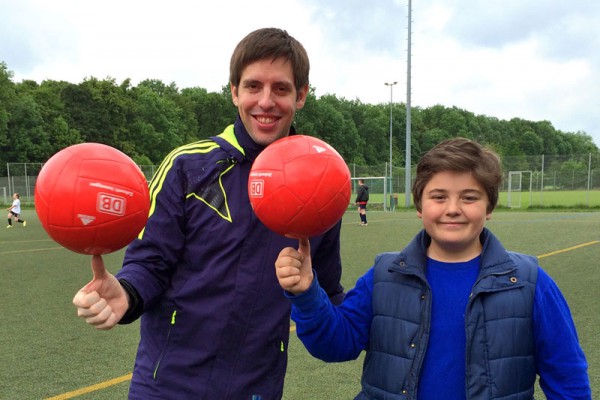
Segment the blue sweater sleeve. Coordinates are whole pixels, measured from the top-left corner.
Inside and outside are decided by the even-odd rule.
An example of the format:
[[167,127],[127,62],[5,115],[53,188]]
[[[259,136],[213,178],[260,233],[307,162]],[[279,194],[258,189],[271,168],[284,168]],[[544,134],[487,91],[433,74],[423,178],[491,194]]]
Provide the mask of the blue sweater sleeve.
[[534,330],[537,372],[540,377],[540,386],[546,396],[547,400],[572,399],[591,399],[591,390],[587,371],[588,365],[584,354],[579,342],[575,326],[567,303],[555,282],[540,267],[537,281],[534,305]]
[[348,292],[342,304],[335,306],[331,303],[324,291],[320,286],[316,274],[312,286],[305,292],[296,296],[286,293],[286,296],[292,301],[292,318],[296,324],[297,335],[311,354],[315,357],[327,362],[338,362],[356,359],[368,345],[372,314],[371,302],[373,282],[373,272],[372,267],[365,275],[358,280],[355,287]]

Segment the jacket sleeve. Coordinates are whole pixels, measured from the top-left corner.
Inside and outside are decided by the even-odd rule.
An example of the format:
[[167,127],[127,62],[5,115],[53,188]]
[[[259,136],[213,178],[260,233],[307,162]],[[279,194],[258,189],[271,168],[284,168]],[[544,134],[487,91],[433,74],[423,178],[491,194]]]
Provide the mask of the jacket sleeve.
[[316,241],[311,242],[311,255],[313,267],[319,276],[319,282],[322,288],[323,288],[333,304],[337,305],[343,301],[345,293],[341,282],[342,268],[340,252],[340,241],[341,219],[337,224]]
[[569,399],[591,399],[591,389],[587,370],[588,366],[585,356],[579,342],[577,332],[566,301],[559,289],[552,279],[540,267],[539,271],[534,302],[534,331],[536,359],[536,369],[540,377],[540,386],[548,400]]
[[[116,275],[118,279],[123,280],[133,287],[139,296],[141,304],[148,306],[162,294],[168,284],[174,268],[177,264],[185,243],[184,231],[185,227],[184,209],[185,205],[184,186],[184,179],[177,166],[176,158],[172,167],[163,169],[165,162],[161,166],[151,184],[150,190],[151,202],[150,214],[144,229],[138,237],[127,248],[122,268]],[[140,315],[129,315],[129,321]],[[140,314],[144,310],[140,309],[135,314]]]
[[372,268],[366,274],[357,281],[356,287],[349,291],[341,305],[335,306],[329,301],[325,292],[319,285],[320,278],[314,280],[312,286],[305,292],[296,296],[286,292],[286,296],[292,301],[292,318],[296,324],[297,335],[309,352],[315,357],[327,362],[338,362],[356,359],[367,346],[372,317],[371,298],[372,293],[373,275]]

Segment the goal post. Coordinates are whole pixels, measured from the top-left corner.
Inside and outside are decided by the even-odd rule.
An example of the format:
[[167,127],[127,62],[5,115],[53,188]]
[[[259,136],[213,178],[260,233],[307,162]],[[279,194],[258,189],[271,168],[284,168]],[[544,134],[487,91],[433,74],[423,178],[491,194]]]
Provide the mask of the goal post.
[[522,205],[522,193],[529,191],[529,206],[532,206],[532,171],[509,171],[508,176],[507,208],[520,208]]
[[366,185],[369,189],[369,206],[374,209],[380,209],[384,211],[389,211],[393,210],[393,203],[391,202],[389,190],[389,178],[380,176],[378,177],[351,177],[352,187],[352,192],[350,202],[350,206],[354,206],[354,201],[356,197],[358,186],[358,180],[363,179]]

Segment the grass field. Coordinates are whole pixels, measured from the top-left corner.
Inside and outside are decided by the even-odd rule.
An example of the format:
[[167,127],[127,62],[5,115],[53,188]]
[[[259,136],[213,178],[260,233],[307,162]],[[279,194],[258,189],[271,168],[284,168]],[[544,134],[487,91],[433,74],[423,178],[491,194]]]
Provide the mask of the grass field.
[[[28,226],[0,230],[0,399],[105,399],[126,399],[131,370],[138,339],[138,323],[118,327],[110,331],[96,331],[77,318],[71,300],[76,291],[90,280],[89,257],[66,251],[49,239],[37,221],[33,211],[27,209],[22,216],[28,220]],[[600,301],[597,293],[600,282],[600,212],[519,212],[497,211],[487,225],[504,243],[508,249],[540,256],[540,264],[557,282],[569,302],[590,367],[589,371],[594,398],[600,398],[600,336],[596,334],[600,321]],[[393,213],[369,212],[369,227],[359,227],[356,210],[345,214],[342,232],[342,249],[344,265],[343,283],[348,289],[371,266],[374,256],[379,252],[400,250],[422,227],[414,211]],[[292,332],[289,365],[284,400],[332,400],[353,398],[359,389],[362,360],[336,364],[328,364],[311,358]],[[122,258],[122,251],[104,257],[109,270],[116,273]],[[543,398],[539,392],[535,398]]]

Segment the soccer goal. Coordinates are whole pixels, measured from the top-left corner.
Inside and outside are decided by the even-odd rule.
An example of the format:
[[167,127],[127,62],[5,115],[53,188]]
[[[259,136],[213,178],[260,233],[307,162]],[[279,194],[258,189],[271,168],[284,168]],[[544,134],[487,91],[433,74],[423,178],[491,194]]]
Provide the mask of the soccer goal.
[[532,171],[509,171],[508,176],[508,189],[507,204],[508,208],[520,208],[522,205],[522,195],[524,191],[526,194],[528,189],[529,193],[529,205],[532,205]]
[[358,186],[358,180],[362,178],[369,189],[369,207],[376,210],[378,209],[386,211],[391,211],[393,208],[393,204],[389,203],[389,177],[351,177],[352,185],[352,193],[350,201],[350,206],[354,207]]

